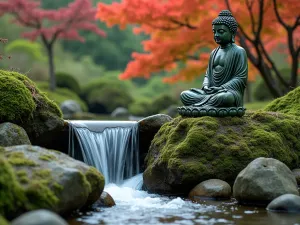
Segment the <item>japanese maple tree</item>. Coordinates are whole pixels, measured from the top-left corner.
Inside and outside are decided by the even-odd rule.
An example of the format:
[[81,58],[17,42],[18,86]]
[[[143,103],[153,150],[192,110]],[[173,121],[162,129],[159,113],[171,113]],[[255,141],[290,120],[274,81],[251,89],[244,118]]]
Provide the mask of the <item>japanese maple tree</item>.
[[92,4],[91,0],[76,0],[65,7],[53,10],[48,10],[41,8],[41,0],[0,0],[0,16],[6,14],[10,14],[14,16],[14,22],[26,27],[31,28],[30,31],[23,33],[24,37],[35,41],[39,36],[47,51],[49,64],[50,88],[52,90],[56,89],[56,84],[54,63],[53,56],[53,46],[58,39],[66,39],[84,41],[84,38],[79,33],[80,30],[87,30],[95,33],[103,37],[105,34],[95,23],[96,8]]
[[[215,1],[205,0],[123,0],[119,3],[105,4],[99,2],[97,17],[109,26],[118,25],[122,28],[130,24],[136,25],[134,32],[143,32],[149,35],[150,39],[143,42],[145,53],[132,53],[133,61],[129,62],[125,71],[121,74],[121,78],[148,77],[155,72],[175,69],[179,72],[165,80],[172,82],[179,80],[190,80],[205,72],[208,62],[209,52],[202,49],[214,49],[216,45],[213,40],[212,27],[211,23],[221,10],[230,9],[240,25],[236,37],[236,42],[246,49],[250,63],[249,79],[254,81],[255,75],[259,72],[273,95],[277,97],[296,87],[298,82],[297,77],[299,65],[300,41],[300,1],[296,0],[221,0]],[[284,46],[288,46],[284,49],[291,66],[290,80],[286,80],[280,73],[278,68],[271,56],[273,49]]]

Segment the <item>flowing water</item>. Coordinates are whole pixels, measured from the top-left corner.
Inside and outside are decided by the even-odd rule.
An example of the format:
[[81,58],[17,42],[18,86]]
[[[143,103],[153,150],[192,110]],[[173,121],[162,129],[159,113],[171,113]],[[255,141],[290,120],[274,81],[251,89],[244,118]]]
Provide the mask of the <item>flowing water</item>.
[[[142,174],[137,174],[138,170],[138,157],[137,152],[133,152],[137,149],[137,141],[134,136],[137,129],[136,124],[123,124],[124,126],[113,124],[102,124],[100,128],[93,123],[81,122],[73,122],[70,136],[71,144],[70,153],[74,157],[78,157],[78,153],[74,147],[74,134],[79,140],[79,144],[81,151],[81,157],[85,162],[98,168],[105,176],[107,183],[104,190],[112,196],[116,203],[115,207],[107,208],[96,208],[90,212],[81,213],[68,220],[69,225],[98,225],[102,224],[113,225],[130,225],[165,224],[188,225],[200,224],[207,225],[223,224],[256,225],[300,225],[300,214],[273,213],[267,211],[263,208],[239,206],[233,199],[226,201],[215,201],[204,199],[199,199],[196,203],[182,198],[161,196],[156,194],[151,194],[141,190],[143,182],[142,179]],[[114,169],[108,169],[108,167],[114,167]],[[131,179],[123,180],[127,177]],[[105,158],[106,160],[99,160]]]

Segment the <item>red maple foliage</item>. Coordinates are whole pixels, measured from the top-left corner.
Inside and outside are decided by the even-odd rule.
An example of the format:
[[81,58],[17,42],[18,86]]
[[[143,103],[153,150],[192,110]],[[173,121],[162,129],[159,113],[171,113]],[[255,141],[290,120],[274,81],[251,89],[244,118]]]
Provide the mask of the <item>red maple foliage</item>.
[[[123,0],[119,3],[105,4],[99,2],[97,17],[109,26],[118,25],[123,28],[127,25],[136,25],[134,32],[143,32],[149,35],[150,39],[143,42],[145,53],[132,53],[133,61],[129,62],[125,71],[121,74],[121,78],[149,77],[155,72],[163,70],[173,70],[178,71],[175,75],[166,79],[166,81],[173,82],[180,80],[191,80],[200,74],[204,74],[208,63],[208,53],[207,48],[212,49],[216,47],[213,38],[211,22],[222,9],[230,9],[240,25],[236,38],[237,43],[246,49],[250,63],[249,79],[253,81],[258,71],[262,75],[273,96],[280,96],[290,89],[297,86],[297,76],[299,63],[300,43],[300,0],[221,0],[215,1],[207,0]],[[274,49],[281,45],[286,45],[287,52],[291,65],[291,73],[290,80],[284,79],[277,66],[272,59],[271,54]]]
[[80,30],[87,30],[95,33],[101,36],[105,36],[105,32],[98,28],[98,27],[95,23],[96,8],[94,8],[90,0],[76,0],[65,7],[53,10],[41,9],[41,0],[0,0],[0,16],[6,14],[10,14],[14,16],[14,22],[25,27],[32,28],[30,31],[23,33],[23,37],[33,40],[35,40],[40,37],[45,47],[46,47],[49,61],[50,89],[53,90],[56,88],[56,84],[54,64],[53,59],[53,44],[59,39],[64,39],[84,41],[84,38],[79,33]]

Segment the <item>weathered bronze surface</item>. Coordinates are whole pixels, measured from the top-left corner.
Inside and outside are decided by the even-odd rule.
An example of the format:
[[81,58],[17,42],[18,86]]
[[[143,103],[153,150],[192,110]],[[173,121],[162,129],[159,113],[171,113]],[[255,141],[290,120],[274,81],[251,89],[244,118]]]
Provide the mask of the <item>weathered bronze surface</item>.
[[245,112],[243,105],[244,90],[246,87],[248,75],[248,71],[247,56],[245,51],[242,47],[235,45],[235,37],[237,29],[237,22],[229,10],[223,10],[216,19],[213,20],[212,25],[212,29],[215,41],[219,46],[211,52],[208,66],[204,80],[203,85],[201,89],[193,88],[182,92],[180,96],[184,106],[178,108],[179,115],[192,117],[209,116],[215,116],[219,117],[232,116],[243,116]]

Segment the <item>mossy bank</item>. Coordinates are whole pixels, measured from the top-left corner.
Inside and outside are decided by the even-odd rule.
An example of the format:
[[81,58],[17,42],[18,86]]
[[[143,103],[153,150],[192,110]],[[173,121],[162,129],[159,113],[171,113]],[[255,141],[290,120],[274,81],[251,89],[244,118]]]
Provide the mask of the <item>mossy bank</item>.
[[246,114],[244,117],[234,117],[218,118],[212,117],[186,118],[178,117],[170,122],[163,125],[152,141],[146,160],[147,167],[144,173],[144,182],[147,189],[152,192],[167,194],[180,194],[185,195],[196,185],[205,180],[214,178],[223,180],[233,184],[238,173],[249,163],[257,157],[270,157],[278,159],[283,162],[292,169],[299,166],[300,148],[300,120],[295,116],[269,112],[254,112]]
[[0,70],[0,97],[1,101],[0,108],[0,123],[7,122],[11,122],[20,126],[25,129],[32,143],[32,144],[46,146],[51,140],[50,136],[53,136],[58,131],[63,129],[64,122],[62,118],[62,114],[58,106],[53,101],[49,100],[47,96],[36,87],[35,83],[25,76],[17,72]]

